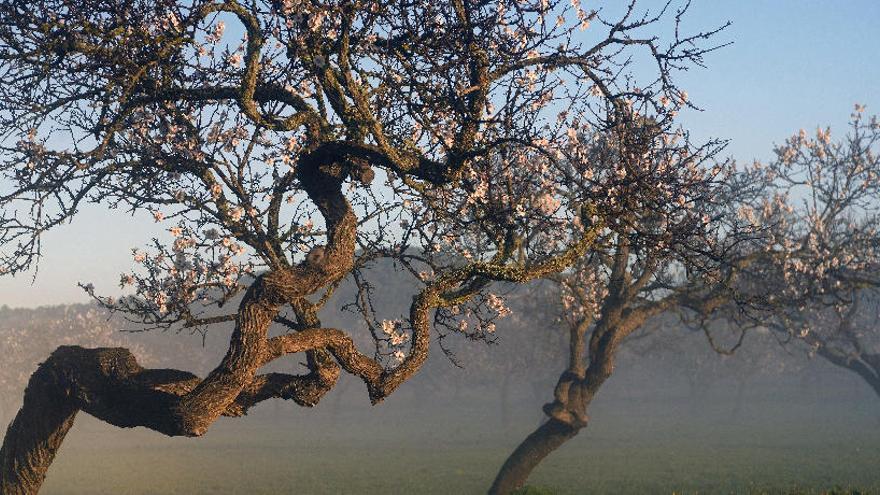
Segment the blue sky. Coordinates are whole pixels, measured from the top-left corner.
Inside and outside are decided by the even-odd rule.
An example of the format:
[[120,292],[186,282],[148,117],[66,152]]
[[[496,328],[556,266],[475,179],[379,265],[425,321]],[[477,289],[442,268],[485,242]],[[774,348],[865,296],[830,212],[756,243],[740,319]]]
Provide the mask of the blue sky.
[[701,134],[707,132],[732,139],[728,152],[741,160],[769,157],[773,144],[802,127],[810,129],[818,125],[831,125],[842,132],[855,102],[867,104],[869,112],[880,112],[880,2],[873,0],[822,2],[810,0],[754,0],[750,1],[695,1],[693,26],[707,25],[722,19],[730,19],[733,23],[726,36],[735,44],[711,55],[708,69],[690,73],[682,79],[694,101],[707,110],[701,114],[686,114],[685,123]]
[[[698,137],[720,137],[732,140],[726,152],[741,161],[770,158],[773,144],[802,128],[830,125],[842,135],[854,103],[866,104],[868,113],[880,113],[880,0],[839,0],[835,2],[807,0],[695,0],[685,28],[707,29],[729,20],[734,24],[718,39],[734,44],[707,56],[708,69],[694,69],[678,78],[692,100],[706,111],[683,113],[682,122]],[[90,205],[72,222],[44,236],[44,256],[38,273],[0,278],[0,305],[33,306],[84,301],[85,297],[76,282],[93,282],[102,294],[112,295],[116,290],[119,274],[131,267],[131,248],[144,246],[158,231],[152,221],[144,216],[133,218],[122,211],[108,211]],[[646,0],[640,6],[661,5],[657,0]]]

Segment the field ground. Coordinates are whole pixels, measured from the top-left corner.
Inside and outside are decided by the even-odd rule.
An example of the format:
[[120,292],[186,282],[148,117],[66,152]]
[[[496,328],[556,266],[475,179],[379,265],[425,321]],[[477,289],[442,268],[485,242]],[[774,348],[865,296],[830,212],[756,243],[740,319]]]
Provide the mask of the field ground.
[[[266,405],[246,419],[222,420],[203,439],[172,439],[141,429],[124,432],[81,414],[50,471],[43,494],[258,494],[281,493],[329,494],[393,493],[410,494],[483,493],[507,454],[538,422],[538,414],[518,414],[506,430],[499,426],[497,416],[477,407],[455,408],[451,404],[413,409],[398,402],[370,408],[356,405],[334,415],[322,405],[313,411]],[[794,400],[753,401],[746,410],[731,415],[731,404],[686,405],[681,401],[631,400],[621,399],[595,403],[590,428],[544,462],[532,476],[530,483],[558,494],[699,493],[819,493],[837,487],[858,487],[861,493],[880,493],[880,408],[877,403],[825,401],[817,404]]]

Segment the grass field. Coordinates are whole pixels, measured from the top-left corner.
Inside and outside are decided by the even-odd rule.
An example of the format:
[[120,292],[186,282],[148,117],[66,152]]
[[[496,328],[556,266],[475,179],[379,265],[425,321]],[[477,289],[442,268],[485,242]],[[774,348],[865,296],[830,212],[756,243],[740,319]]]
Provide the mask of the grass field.
[[[356,406],[328,420],[327,410],[262,409],[249,418],[219,421],[204,439],[172,439],[141,429],[121,431],[81,415],[49,474],[43,494],[252,494],[285,493],[327,494],[394,493],[432,494],[483,493],[507,454],[537,423],[537,416],[520,414],[506,430],[499,427],[496,416],[479,407],[459,409],[448,406],[414,409],[388,403],[374,408]],[[820,493],[836,488],[858,487],[861,493],[880,493],[880,431],[874,404],[771,402],[751,405],[750,411],[731,419],[727,405],[715,404],[700,406],[642,400],[629,404],[611,401],[596,404],[589,429],[545,461],[533,475],[529,483],[542,489],[534,493],[582,494],[675,493]]]

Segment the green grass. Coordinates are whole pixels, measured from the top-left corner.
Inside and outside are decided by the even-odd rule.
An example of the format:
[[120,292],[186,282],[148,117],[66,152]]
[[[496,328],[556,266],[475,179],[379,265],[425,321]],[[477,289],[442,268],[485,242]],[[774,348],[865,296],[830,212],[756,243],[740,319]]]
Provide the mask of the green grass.
[[[858,489],[834,488],[830,490],[821,490],[817,491],[800,489],[782,490],[757,490],[752,493],[760,495],[778,494],[783,495],[812,495],[816,494],[821,495],[867,495],[868,492]],[[527,485],[521,489],[516,491],[512,495],[556,495],[558,492],[550,488]],[[680,492],[671,492],[675,495]]]
[[[518,418],[516,427],[502,432],[493,416],[474,410],[442,413],[428,418],[427,412],[380,408],[340,414],[334,422],[327,421],[326,411],[284,411],[285,421],[271,421],[258,417],[219,421],[204,439],[169,438],[141,429],[121,431],[81,415],[50,471],[43,494],[267,494],[274,493],[349,494],[391,493],[412,494],[484,493],[507,454],[536,424],[536,417]],[[629,410],[595,410],[590,427],[538,466],[522,495],[679,493],[683,494],[880,494],[880,432],[867,413],[849,410],[843,414],[791,420],[802,413],[782,404],[771,407],[755,420],[733,422],[710,410],[685,418],[680,410],[640,404],[641,408]]]
[[527,485],[522,488],[516,491],[515,491],[513,495],[555,495],[556,493],[554,490],[549,488],[530,485]]

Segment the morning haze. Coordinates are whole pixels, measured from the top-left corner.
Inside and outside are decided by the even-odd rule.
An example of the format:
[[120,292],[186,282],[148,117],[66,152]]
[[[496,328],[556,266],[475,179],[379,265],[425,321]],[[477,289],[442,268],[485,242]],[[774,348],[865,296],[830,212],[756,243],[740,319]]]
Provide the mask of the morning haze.
[[0,494],[71,493],[488,493],[492,494],[659,493],[880,494],[880,332],[880,132],[878,3],[872,2],[601,2],[570,0],[407,2],[278,0],[49,2],[35,3],[0,1],[0,414],[5,431],[0,457]]

